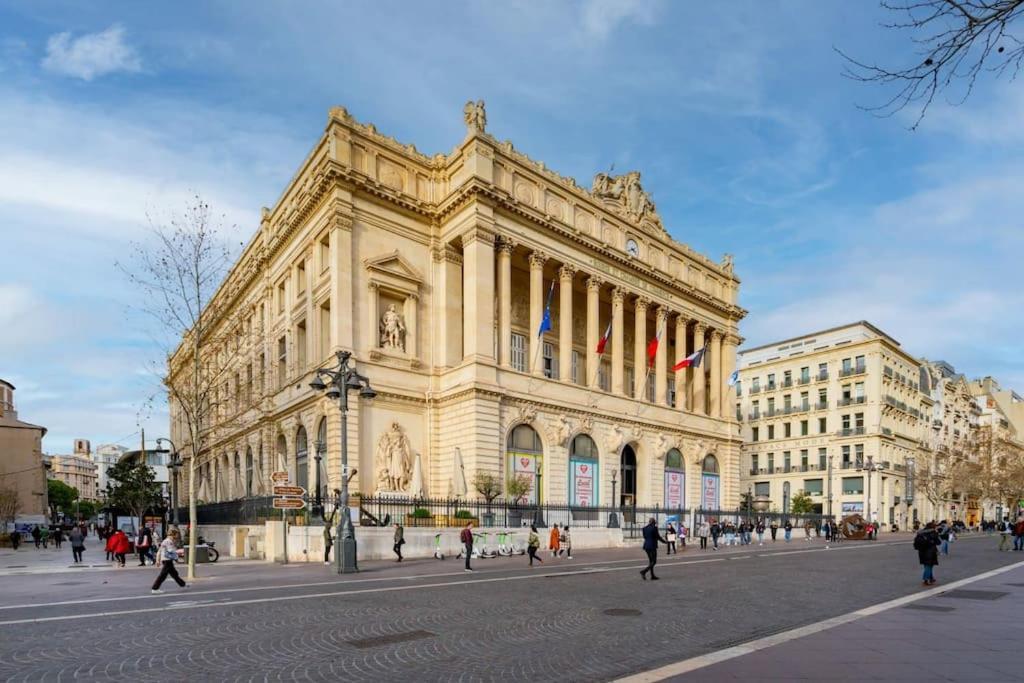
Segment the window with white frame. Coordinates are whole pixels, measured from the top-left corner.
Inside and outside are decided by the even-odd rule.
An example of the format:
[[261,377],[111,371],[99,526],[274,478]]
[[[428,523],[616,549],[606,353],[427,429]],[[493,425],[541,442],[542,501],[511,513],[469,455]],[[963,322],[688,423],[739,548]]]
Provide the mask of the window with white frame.
[[606,391],[610,391],[610,362],[604,361],[599,364],[598,375],[598,385],[601,390]]
[[555,348],[552,344],[545,342],[543,345],[543,373],[546,378],[558,378],[558,361]]
[[[673,378],[667,379],[666,392],[668,403],[669,406],[675,407],[676,391],[676,384]],[[739,404],[737,404],[737,414],[739,411]]]
[[571,373],[572,383],[581,384],[581,366],[579,351],[573,350],[571,354]]
[[648,373],[647,377],[646,386],[646,392],[647,400],[651,402],[655,401],[656,386],[655,377],[652,373]]
[[632,396],[634,395],[635,387],[635,382],[634,369],[630,367],[625,368],[625,373],[626,389],[627,395]]
[[511,364],[514,369],[523,372],[527,372],[527,365],[526,361],[527,353],[527,349],[526,336],[521,334],[512,333],[511,338]]

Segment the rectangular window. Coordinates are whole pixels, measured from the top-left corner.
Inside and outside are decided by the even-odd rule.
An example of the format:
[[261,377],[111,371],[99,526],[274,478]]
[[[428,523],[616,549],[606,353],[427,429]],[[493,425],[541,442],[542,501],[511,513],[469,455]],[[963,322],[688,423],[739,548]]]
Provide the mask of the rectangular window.
[[769,417],[775,414],[775,398],[768,398],[766,407],[767,413]]
[[573,383],[580,384],[580,359],[579,352],[574,349],[571,353],[571,377]]
[[792,400],[790,394],[786,394],[783,398],[784,402],[784,408],[787,413],[791,411],[792,407]]
[[767,390],[771,390],[775,388],[775,375],[776,374],[772,373],[767,375]]
[[282,280],[277,287],[277,311],[279,314],[284,312],[286,304],[286,290],[287,280]]
[[810,370],[809,366],[805,366],[800,369],[800,382],[804,384],[808,383],[810,380]]
[[266,358],[265,354],[260,354],[259,359],[257,382],[257,390],[261,395],[264,390],[266,382],[265,376],[266,370]]
[[751,471],[754,472],[758,471],[759,458],[758,454],[751,454]]
[[756,393],[756,392],[760,391],[760,378],[755,376],[752,380],[752,392]]
[[863,444],[856,444],[854,447],[854,451],[855,461],[859,466],[863,466],[864,462],[864,448]]
[[854,416],[854,425],[856,428],[863,429],[864,427],[864,413],[856,413]]
[[634,371],[632,367],[627,367],[625,370],[626,395],[630,396],[634,396],[635,392],[635,382]]
[[646,392],[647,400],[651,402],[655,402],[655,392],[656,386],[655,381],[656,377],[652,374],[648,372],[647,378],[646,387]]
[[849,445],[844,445],[841,450],[842,456],[842,463],[844,468],[848,467],[851,463],[851,450]]
[[775,436],[775,425],[768,425],[767,430],[767,436],[768,440],[774,440]]
[[753,426],[751,433],[751,438],[752,442],[757,442],[759,439],[759,427]]
[[809,436],[809,420],[802,420],[800,423],[800,436]]
[[736,395],[737,397],[742,396],[742,385],[741,381],[737,380],[735,387]]
[[296,271],[297,284],[296,288],[297,296],[301,296],[306,290],[306,276],[305,261],[303,260],[298,263]]
[[521,372],[526,372],[527,343],[526,336],[521,334],[511,333],[511,364],[514,369]]
[[822,417],[818,419],[818,434],[824,434],[827,430],[827,418]]
[[842,428],[845,432],[851,428],[851,417],[849,414],[841,415],[841,420]]
[[330,334],[331,316],[330,300],[323,302],[320,308],[320,313],[319,330],[320,336],[318,354],[318,361],[326,358],[331,352]]
[[319,242],[319,259],[321,272],[328,270],[330,263],[330,236],[328,234],[323,236]]
[[610,391],[610,362],[604,361],[600,363],[598,371],[598,384],[600,389],[604,391]]
[[756,400],[752,402],[752,415],[753,419],[757,419],[760,415],[759,407],[759,402],[760,401]]
[[825,470],[827,465],[827,448],[818,448],[818,466],[820,470]]
[[792,435],[791,428],[791,423],[787,422],[785,423],[784,424],[784,437],[789,439]]
[[810,410],[809,397],[809,392],[803,391],[800,396],[801,406],[801,410]]
[[818,496],[822,495],[823,489],[823,479],[812,479],[810,480],[804,480],[804,484],[803,486],[805,493],[813,496],[817,495]]
[[307,363],[307,334],[306,321],[301,321],[296,327],[296,372],[300,375],[305,372]]
[[853,395],[855,399],[862,399],[865,395],[864,382],[858,382],[854,384],[854,393]]
[[[676,383],[672,377],[668,377],[666,381],[666,398],[670,406],[675,407],[676,393]],[[737,420],[741,420],[740,413],[740,404],[736,404],[736,412]]]
[[783,386],[788,387],[792,385],[792,372],[786,369],[783,376]]
[[787,472],[791,467],[791,451],[783,451],[783,462],[784,468]]
[[818,368],[818,380],[824,380],[828,378],[828,366],[827,362],[823,363],[819,363]]
[[770,496],[770,482],[756,482],[754,486],[754,492],[755,496]]
[[850,374],[852,369],[852,365],[851,358],[843,358],[842,361],[842,372],[845,376],[845,374]]
[[809,453],[807,449],[803,449],[800,451],[801,457],[801,467],[805,470],[809,467]]
[[767,455],[768,463],[768,468],[771,472],[774,468],[774,453],[768,453]]
[[246,379],[244,397],[244,403],[246,407],[252,403],[253,389],[253,368],[251,364],[246,365]]
[[859,355],[855,357],[855,367],[857,372],[864,372],[866,368],[865,355]]
[[287,340],[285,336],[281,336],[278,341],[278,364],[277,371],[278,389],[283,388],[286,382],[287,376]]
[[845,495],[850,495],[863,494],[863,477],[845,477],[842,479],[843,493]]

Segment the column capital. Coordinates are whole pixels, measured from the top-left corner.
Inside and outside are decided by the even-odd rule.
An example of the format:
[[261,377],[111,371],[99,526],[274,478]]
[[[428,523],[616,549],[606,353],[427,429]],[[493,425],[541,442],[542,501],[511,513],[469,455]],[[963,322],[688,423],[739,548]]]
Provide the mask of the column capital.
[[468,247],[478,240],[485,244],[494,245],[495,241],[495,235],[489,231],[480,226],[474,226],[462,234],[463,248]]
[[586,284],[588,292],[593,291],[600,291],[600,289],[604,283],[600,278],[594,275],[589,275],[586,280]]
[[663,305],[657,305],[655,309],[656,315],[656,319],[659,324],[666,322],[668,318],[671,313],[671,311],[667,306]]
[[558,271],[559,278],[563,281],[567,280],[571,281],[574,277],[577,271],[576,267],[570,264],[563,264]]
[[612,299],[614,303],[622,304],[627,294],[627,290],[621,287],[617,286],[612,289]]
[[651,305],[651,300],[645,297],[641,296],[637,296],[634,306],[637,311],[646,311]]
[[549,258],[544,252],[537,250],[533,250],[529,255],[528,259],[530,268],[533,269],[542,269]]
[[499,236],[495,242],[495,250],[501,254],[506,255],[511,255],[517,245],[513,240],[505,236]]
[[723,332],[715,327],[710,329],[711,336],[714,341],[721,341],[723,337]]
[[708,328],[707,324],[699,320],[695,320],[694,325],[694,332],[695,336],[704,334]]
[[738,346],[740,344],[741,340],[739,336],[731,332],[729,332],[724,334],[724,343],[734,346]]

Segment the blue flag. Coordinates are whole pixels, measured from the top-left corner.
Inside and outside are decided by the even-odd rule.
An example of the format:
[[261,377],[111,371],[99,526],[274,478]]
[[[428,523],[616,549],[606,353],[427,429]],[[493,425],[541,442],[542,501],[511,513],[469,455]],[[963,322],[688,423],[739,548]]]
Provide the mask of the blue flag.
[[552,280],[543,315],[538,332],[538,338],[542,336],[544,332],[552,330],[551,314],[550,310],[555,283],[554,279]]
[[739,377],[738,370],[733,372],[730,376],[728,380],[728,386],[734,386],[738,381]]

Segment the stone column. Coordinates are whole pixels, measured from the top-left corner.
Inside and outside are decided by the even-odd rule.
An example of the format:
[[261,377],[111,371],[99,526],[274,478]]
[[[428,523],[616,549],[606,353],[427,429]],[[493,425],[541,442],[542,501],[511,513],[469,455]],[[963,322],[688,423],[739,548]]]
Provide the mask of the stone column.
[[[687,332],[687,318],[681,314],[677,314],[675,328],[676,347],[675,352],[675,363],[677,364],[687,356],[686,336]],[[687,395],[686,374],[687,370],[684,368],[675,372],[676,395],[676,409],[685,410],[688,406]]]
[[499,309],[498,319],[499,349],[499,364],[504,367],[510,367],[511,363],[511,257],[515,244],[504,236],[496,245],[498,257]]
[[728,381],[732,374],[736,369],[736,349],[740,339],[731,333],[727,333],[723,338],[723,373],[722,406],[721,415],[734,419],[734,413],[732,405],[734,393],[731,387],[728,386]]
[[572,382],[572,316],[573,282],[576,270],[573,266],[566,264],[558,270],[559,280],[559,379],[564,382]]
[[[353,279],[352,250],[352,231],[353,221],[351,216],[339,213],[334,216],[330,231],[329,251],[330,255],[331,329],[332,350],[354,348],[353,322],[355,315],[353,304],[352,283]],[[269,292],[265,299],[268,307],[266,325],[269,330],[273,316],[271,305],[272,299]],[[276,359],[273,347],[267,355],[268,367],[276,367]],[[262,332],[266,335],[266,329]]]
[[624,380],[624,308],[625,290],[619,287],[615,287],[612,292],[612,392],[616,394],[621,395],[625,393]]
[[[691,370],[693,391],[691,408],[692,412],[702,415],[706,414],[705,375],[707,357],[703,358],[699,367]],[[693,347],[695,351],[704,346],[704,338],[706,327],[704,323],[697,321],[694,326]]]
[[600,326],[599,314],[600,290],[602,283],[598,278],[591,276],[587,280],[587,321],[586,342],[587,346],[586,375],[586,383],[591,388],[596,388],[598,384],[598,369],[600,358],[596,349],[600,336],[603,332]]
[[540,352],[543,343],[543,339],[537,335],[542,320],[545,301],[545,294],[543,286],[543,268],[548,258],[543,252],[535,251],[529,255],[530,279],[530,327],[528,331],[529,344],[528,349],[529,356],[528,360],[530,372],[537,375],[542,375],[542,360]]
[[711,357],[709,403],[711,417],[721,417],[721,404],[723,382],[722,371],[722,332],[715,328],[711,333],[711,342],[710,349]]
[[667,326],[668,310],[663,306],[658,306],[656,313],[656,323],[655,334],[660,336],[655,358],[655,380],[656,384],[655,399],[658,404],[667,405],[667,350],[668,336],[666,330]]
[[646,326],[646,315],[650,301],[642,297],[637,297],[634,310],[634,384],[633,397],[639,400],[643,399],[646,381]]
[[462,272],[463,258],[450,243],[436,246],[432,254],[437,277],[437,285],[435,295],[431,297],[434,314],[434,325],[435,341],[429,350],[429,354],[437,365],[448,367],[453,367],[461,362],[463,355],[462,334],[463,330],[462,311]]
[[494,235],[480,226],[472,228],[462,235],[464,257],[463,280],[463,338],[464,354],[465,358],[492,359],[494,351],[493,330],[495,298],[494,275]]

